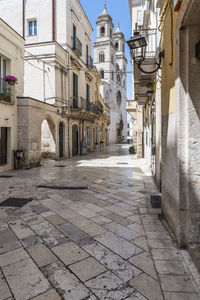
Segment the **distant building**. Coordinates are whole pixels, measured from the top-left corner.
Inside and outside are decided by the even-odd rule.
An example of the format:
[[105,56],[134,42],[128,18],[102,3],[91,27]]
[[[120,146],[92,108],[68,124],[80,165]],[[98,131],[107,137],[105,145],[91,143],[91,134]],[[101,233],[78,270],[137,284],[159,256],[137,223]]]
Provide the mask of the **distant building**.
[[116,30],[117,31],[113,32],[113,27],[114,27],[111,16],[107,13],[106,5],[103,11],[98,17],[97,26],[97,36],[96,41],[94,44],[94,64],[97,68],[101,76],[101,93],[106,103],[110,106],[111,110],[111,122],[109,128],[109,139],[110,143],[122,142],[127,140],[127,123],[126,102],[127,80],[126,72],[127,68],[127,60],[125,54],[125,41],[124,34],[120,30],[119,24]]

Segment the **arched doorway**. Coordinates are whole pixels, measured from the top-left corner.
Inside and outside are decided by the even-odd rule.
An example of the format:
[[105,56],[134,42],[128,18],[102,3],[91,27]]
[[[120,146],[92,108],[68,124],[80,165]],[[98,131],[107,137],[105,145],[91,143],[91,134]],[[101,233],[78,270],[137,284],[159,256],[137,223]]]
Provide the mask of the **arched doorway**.
[[60,158],[64,157],[64,126],[62,122],[60,122],[59,125],[59,156]]
[[55,140],[56,132],[55,125],[52,120],[48,119],[46,119],[42,122],[41,127],[41,155],[44,157],[51,158],[55,158],[56,156],[56,138]]
[[74,156],[78,155],[78,125],[73,125],[72,128],[72,155]]

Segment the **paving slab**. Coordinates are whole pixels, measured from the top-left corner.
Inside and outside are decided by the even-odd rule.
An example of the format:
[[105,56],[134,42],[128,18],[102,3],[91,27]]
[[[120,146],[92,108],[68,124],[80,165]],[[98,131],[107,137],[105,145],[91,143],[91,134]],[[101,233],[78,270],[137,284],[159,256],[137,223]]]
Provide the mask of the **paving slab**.
[[191,293],[195,291],[197,294],[199,291],[199,289],[194,282],[190,276],[183,276],[165,275],[160,275],[161,286],[163,290],[163,291],[182,292],[187,292],[187,293],[191,292]]
[[32,298],[32,300],[61,300],[61,298],[57,292],[53,289],[53,290],[48,291],[36,297]]
[[21,248],[19,249],[18,249],[11,251],[8,252],[0,255],[0,267],[2,267],[21,261],[25,260],[24,259],[29,257],[26,251],[22,248]]
[[44,268],[45,273],[48,278],[53,286],[65,300],[79,300],[88,299],[90,295],[91,297],[91,292],[72,274],[69,270],[65,268],[63,264],[58,262],[48,266]]
[[12,296],[11,292],[7,284],[5,279],[1,280],[3,279],[0,279],[0,300],[4,300],[7,299]]
[[114,252],[122,257],[126,259],[143,251],[142,249],[120,237],[111,232],[107,232],[103,234],[96,237],[95,238],[95,239]]
[[90,255],[94,257],[103,265],[124,281],[127,282],[134,277],[142,273],[139,269],[135,267],[130,263],[123,259],[119,256],[115,254],[111,251],[102,245],[96,242],[95,243],[85,246],[84,248]]
[[110,272],[103,273],[105,274],[100,275],[95,278],[90,280],[85,283],[87,287],[91,289],[94,294],[100,299],[103,300],[110,299],[121,300],[125,299],[133,293],[134,289],[128,286],[120,279],[117,276]]
[[55,262],[58,260],[56,256],[43,244],[40,244],[27,248],[28,253],[29,253],[32,258],[39,267],[43,267],[50,264]]
[[69,224],[63,224],[58,226],[58,227],[65,235],[66,236],[70,239],[77,243],[79,246],[83,246],[89,244],[93,242],[93,239],[79,229],[75,226],[71,224],[67,223]]
[[137,255],[130,258],[129,261],[131,263],[136,267],[145,273],[151,276],[155,279],[157,279],[157,275],[155,269],[153,261],[150,254],[151,253],[145,252],[142,253]]
[[82,260],[88,257],[89,255],[84,251],[76,244],[74,242],[70,242],[57,247],[52,248],[52,250],[59,258],[65,265],[69,265],[74,263],[80,260]]
[[3,271],[5,275],[9,285],[13,293],[16,300],[27,300],[32,298],[46,291],[50,288],[50,285],[48,281],[37,267],[30,258],[25,258],[25,259],[4,267],[3,266]]
[[139,236],[141,235],[136,232],[132,230],[131,230],[127,227],[122,226],[122,225],[115,222],[113,222],[105,225],[104,226],[105,228],[114,233],[125,239],[129,240],[129,241]]
[[92,257],[89,258],[85,259],[76,263],[75,263],[69,267],[72,272],[82,281],[84,282],[103,273],[104,273],[108,270],[100,264],[97,260]]
[[134,278],[130,281],[130,285],[134,287],[134,288],[148,299],[151,300],[164,300],[161,290],[159,282],[148,275],[144,273]]

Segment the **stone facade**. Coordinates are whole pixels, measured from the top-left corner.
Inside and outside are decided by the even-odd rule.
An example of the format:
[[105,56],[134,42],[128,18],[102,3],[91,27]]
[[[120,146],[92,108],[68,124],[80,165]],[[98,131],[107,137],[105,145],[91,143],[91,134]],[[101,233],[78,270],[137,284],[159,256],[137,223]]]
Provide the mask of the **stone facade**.
[[110,143],[122,142],[127,140],[127,125],[126,102],[126,98],[127,82],[126,78],[127,60],[125,56],[125,41],[124,36],[120,29],[119,24],[115,32],[113,32],[113,25],[111,16],[107,12],[106,5],[103,11],[98,17],[97,26],[97,36],[96,41],[94,44],[94,63],[98,70],[100,74],[102,79],[101,86],[101,94],[106,103],[108,104],[111,109],[111,122],[109,128],[109,139]]
[[[37,129],[33,134],[30,129],[28,134],[34,135],[37,142],[31,140],[29,135],[26,150],[32,153],[26,153],[26,165],[33,165],[33,160],[37,164],[42,155],[46,157],[61,158],[67,158],[76,155],[84,154],[95,149],[94,140],[98,144],[97,148],[101,148],[108,142],[106,137],[107,133],[107,127],[109,123],[109,109],[104,104],[99,92],[99,80],[96,75],[91,56],[92,50],[92,27],[79,1],[56,1],[44,0],[41,7],[41,1],[28,0],[22,5],[23,1],[20,2],[15,0],[15,15],[19,22],[15,21],[10,13],[12,7],[6,1],[2,0],[0,4],[0,13],[3,12],[4,19],[21,34],[23,34],[26,40],[25,55],[25,75],[24,98],[19,101],[18,109],[23,115],[22,106],[26,111],[29,117],[32,112],[32,106],[35,112],[38,104],[38,115],[39,121],[36,125]],[[47,113],[50,109],[52,112],[50,118]],[[25,99],[29,99],[25,105]],[[48,105],[52,105],[51,109]]]
[[[173,35],[174,49],[173,55],[166,56],[163,65],[162,74],[171,79],[170,84],[170,88],[166,95],[166,83],[163,82],[162,91],[162,148],[163,156],[162,162],[163,211],[178,241],[181,246],[187,246],[198,263],[199,261],[200,237],[200,204],[199,157],[200,124],[199,87],[198,76],[200,69],[200,62],[195,51],[198,43],[200,34],[199,27],[199,11],[200,7],[198,1],[192,1],[184,0],[178,12],[173,12],[174,31]],[[168,12],[163,20],[162,27],[166,29],[162,31],[162,42],[163,44],[167,36],[170,36],[170,31],[167,26],[170,22],[170,16]],[[167,1],[162,1],[160,7],[162,12],[167,4]],[[169,62],[173,62],[169,73]],[[173,45],[167,45],[169,49]]]
[[[22,37],[5,23],[1,18],[0,21],[0,87],[0,172],[14,168],[14,150],[17,150],[17,105],[17,97],[23,95],[24,81],[24,41]],[[18,81],[18,84],[12,85],[2,79],[6,75],[12,75],[16,77]]]

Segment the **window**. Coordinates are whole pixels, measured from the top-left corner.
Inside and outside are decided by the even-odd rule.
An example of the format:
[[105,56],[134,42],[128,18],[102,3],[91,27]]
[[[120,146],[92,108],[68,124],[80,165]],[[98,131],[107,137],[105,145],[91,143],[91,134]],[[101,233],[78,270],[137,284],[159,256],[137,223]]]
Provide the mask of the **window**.
[[118,50],[119,45],[117,41],[115,44],[116,49]]
[[[7,76],[7,68],[8,60],[7,60],[3,57],[0,56],[0,79],[4,79],[3,78],[6,74]],[[4,82],[1,80],[0,81],[0,93],[6,86],[6,82]]]
[[72,36],[73,42],[73,49],[76,49],[76,27],[73,23],[73,38]]
[[88,104],[90,101],[90,87],[87,83],[86,86],[86,100]]
[[128,128],[130,128],[130,124],[128,122],[127,127]]
[[100,52],[99,55],[99,62],[105,62],[105,56],[104,52]]
[[111,58],[111,63],[114,63],[114,57],[112,53]]
[[118,64],[116,64],[116,70],[119,71],[120,69]]
[[100,73],[101,79],[104,79],[104,70],[101,70]]
[[78,108],[78,75],[74,73],[73,74],[73,108]]
[[119,74],[117,76],[117,82],[120,83],[121,83],[121,78]]
[[114,72],[112,70],[112,80],[114,80]]
[[120,107],[122,99],[121,94],[121,93],[119,90],[117,93],[117,103]]
[[130,132],[128,130],[127,135],[130,136]]
[[137,24],[139,25],[143,25],[143,11],[139,10],[137,12]]
[[125,51],[125,45],[124,43],[122,47],[123,51],[124,53]]
[[101,27],[100,33],[101,31],[101,36],[104,36],[105,34],[105,27],[103,27],[105,26]]
[[89,48],[87,44],[86,46],[86,64],[88,67],[89,63]]
[[112,29],[110,29],[110,37],[112,37]]
[[37,21],[35,20],[31,20],[33,21],[29,21],[29,36],[33,36],[37,35]]

